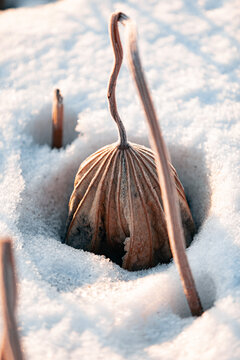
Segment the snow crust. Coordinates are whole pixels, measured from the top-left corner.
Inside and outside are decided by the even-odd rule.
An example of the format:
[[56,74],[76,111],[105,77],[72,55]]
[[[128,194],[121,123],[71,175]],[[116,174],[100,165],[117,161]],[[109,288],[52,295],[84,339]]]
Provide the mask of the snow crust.
[[[67,0],[31,8],[20,8],[0,13],[1,52],[0,59],[0,233],[11,235],[14,241],[19,287],[18,316],[21,337],[27,359],[117,359],[215,359],[240,359],[240,353],[240,154],[240,75],[239,52],[240,30],[239,26],[240,8],[237,0],[159,1],[129,0],[124,1]],[[75,174],[81,162],[95,150],[117,140],[117,129],[108,111],[106,89],[113,62],[113,57],[108,34],[108,22],[110,13],[117,10],[124,11],[137,22],[139,33],[139,45],[146,74],[154,99],[162,129],[175,167],[185,188],[198,230],[193,243],[187,252],[200,296],[206,311],[201,318],[191,318],[174,263],[135,273],[127,272],[103,257],[73,249],[61,243]],[[145,120],[126,63],[121,71],[117,87],[119,111],[126,126],[129,140],[147,145],[148,140]],[[64,149],[51,151],[51,105],[53,90],[58,87],[62,91],[65,107],[65,126]]]

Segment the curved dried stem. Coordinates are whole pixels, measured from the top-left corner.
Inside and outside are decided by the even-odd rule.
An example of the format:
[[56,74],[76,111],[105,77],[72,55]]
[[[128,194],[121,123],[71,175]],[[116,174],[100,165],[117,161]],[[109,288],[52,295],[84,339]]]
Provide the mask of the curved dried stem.
[[2,307],[4,324],[4,328],[2,346],[0,353],[0,358],[4,360],[23,360],[23,355],[21,349],[19,337],[15,317],[16,299],[17,295],[16,282],[15,270],[14,261],[11,244],[11,240],[8,238],[0,240],[0,283],[1,291]]
[[63,102],[63,98],[61,94],[59,89],[56,89],[54,92],[53,104],[52,111],[52,148],[58,148],[58,149],[62,147],[63,137],[63,113],[64,109]]
[[[184,290],[191,312],[193,316],[200,316],[203,312],[202,306],[196,289],[194,281],[185,251],[185,243],[181,220],[179,205],[175,184],[169,166],[168,152],[160,129],[153,103],[145,78],[139,56],[137,44],[137,35],[134,23],[124,14],[119,12],[112,14],[110,22],[110,29],[112,34],[117,34],[117,22],[119,21],[127,26],[128,36],[127,35],[128,58],[131,70],[143,107],[147,120],[148,125],[150,132],[150,141],[155,154],[158,176],[163,199],[163,203],[166,216],[167,227],[171,250],[173,257],[178,269]],[[112,35],[112,41],[117,42],[113,48],[120,48],[120,40],[119,36]]]
[[115,16],[110,23],[110,30],[109,28],[115,59],[114,66],[111,74],[108,86],[108,95],[107,93],[108,98],[110,111],[113,118],[117,124],[119,132],[120,142],[119,148],[124,149],[128,148],[129,146],[127,141],[127,137],[124,125],[123,124],[118,113],[115,92],[117,79],[121,66],[123,58],[123,52],[122,48],[118,29],[117,24],[118,20],[118,16]]

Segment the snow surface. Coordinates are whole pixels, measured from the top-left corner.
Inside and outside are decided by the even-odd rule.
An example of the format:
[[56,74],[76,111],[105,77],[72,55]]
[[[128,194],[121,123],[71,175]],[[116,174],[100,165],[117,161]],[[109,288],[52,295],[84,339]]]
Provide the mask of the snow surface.
[[[112,1],[67,0],[31,8],[20,8],[0,13],[1,52],[0,61],[0,233],[11,235],[14,241],[19,287],[18,315],[20,332],[27,359],[186,359],[240,359],[240,353],[240,154],[240,68],[239,64],[240,12],[238,0],[195,0],[150,1],[140,0]],[[116,10],[124,11],[137,22],[139,33],[139,44],[146,75],[151,88],[164,135],[174,164],[184,185],[198,229],[193,243],[187,252],[199,292],[206,311],[200,319],[190,317],[177,272],[173,263],[134,273],[127,272],[103,257],[73,249],[61,243],[74,176],[82,160],[100,147],[117,140],[117,130],[108,112],[106,89],[113,59],[108,33],[109,15]],[[145,120],[126,63],[121,70],[117,88],[119,110],[131,141],[148,144]],[[58,86],[64,96],[66,125],[65,134],[65,147],[59,151],[50,149],[51,129],[51,104],[53,91]]]

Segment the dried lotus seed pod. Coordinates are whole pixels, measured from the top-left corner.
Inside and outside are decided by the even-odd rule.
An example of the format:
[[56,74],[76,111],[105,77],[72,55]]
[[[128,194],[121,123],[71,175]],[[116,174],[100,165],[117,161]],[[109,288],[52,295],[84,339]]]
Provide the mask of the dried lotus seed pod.
[[[130,143],[123,149],[117,143],[104,147],[86,159],[81,165],[75,179],[74,189],[69,204],[69,214],[67,224],[67,230],[66,243],[71,246],[98,254],[104,254],[124,268],[130,270],[138,270],[151,267],[161,262],[168,262],[172,257],[168,239],[165,217],[162,205],[161,193],[158,181],[153,152],[149,149],[140,145]],[[185,197],[183,188],[173,167],[171,166],[177,188],[182,217],[183,226],[187,246],[191,242],[194,231],[194,225],[188,205]]]
[[[112,22],[110,27],[111,38],[115,55],[115,62],[108,86],[108,96],[110,111],[119,129],[119,142],[104,147],[86,159],[81,165],[75,179],[74,188],[69,205],[69,214],[67,222],[65,243],[71,246],[98,254],[102,254],[108,257],[126,269],[131,270],[138,270],[148,268],[160,263],[167,262],[172,258],[161,194],[153,152],[146,147],[128,142],[126,132],[117,110],[115,95],[116,80],[122,63],[122,49],[116,25]],[[170,170],[174,177],[181,214],[186,244],[188,246],[191,242],[195,229],[193,221],[181,183],[173,166],[169,164]]]

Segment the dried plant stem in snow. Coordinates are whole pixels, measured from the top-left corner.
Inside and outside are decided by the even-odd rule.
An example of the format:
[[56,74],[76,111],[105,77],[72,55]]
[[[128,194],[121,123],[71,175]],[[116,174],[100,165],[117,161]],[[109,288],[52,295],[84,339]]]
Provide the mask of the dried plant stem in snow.
[[63,137],[63,119],[64,113],[63,98],[61,94],[59,89],[56,89],[54,92],[53,106],[52,111],[52,148],[58,148],[58,149],[62,147]]
[[[155,161],[155,156],[152,150],[141,145],[127,141],[126,132],[117,110],[115,91],[117,78],[122,62],[123,53],[117,27],[118,17],[113,17],[110,26],[110,34],[115,56],[115,61],[108,88],[108,97],[111,114],[118,127],[119,133],[119,141],[104,147],[88,157],[80,166],[74,181],[74,188],[69,203],[69,212],[66,227],[65,243],[78,249],[105,255],[124,268],[130,271],[141,270],[163,263],[169,262],[172,257],[166,225],[166,219],[162,204],[162,196],[159,184]],[[182,185],[173,166],[169,164],[177,189],[177,195],[181,210],[181,215],[186,243],[189,247],[195,232],[195,227]]]
[[[180,275],[184,290],[192,315],[201,315],[203,311],[186,255],[184,238],[177,195],[175,183],[169,167],[168,153],[164,142],[148,87],[144,75],[139,56],[137,44],[137,37],[135,25],[124,13],[114,13],[111,18],[111,25],[112,39],[114,50],[119,48],[120,39],[118,31],[117,22],[120,21],[127,27],[128,57],[130,67],[144,110],[150,132],[150,137],[151,145],[155,153],[158,175],[162,194],[164,210],[166,215],[167,227],[171,250]],[[115,50],[115,55],[121,57],[121,52]],[[121,62],[121,58],[115,61]]]
[[4,325],[3,338],[1,352],[1,360],[22,360],[23,356],[21,350],[20,344],[15,317],[16,301],[17,296],[16,281],[14,262],[11,244],[11,240],[7,238],[0,240],[0,274],[1,294],[2,306]]

